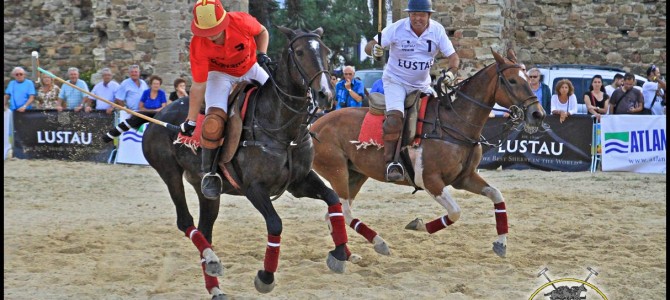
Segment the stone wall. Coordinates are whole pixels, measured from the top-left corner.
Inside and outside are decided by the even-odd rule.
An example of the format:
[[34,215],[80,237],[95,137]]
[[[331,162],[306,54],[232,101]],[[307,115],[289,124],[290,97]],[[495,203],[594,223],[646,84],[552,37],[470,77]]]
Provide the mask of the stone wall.
[[[659,65],[662,74],[666,74],[666,1],[644,0],[640,2],[613,0],[548,0],[530,1],[508,0],[433,0],[433,8],[437,11],[432,17],[444,25],[461,58],[462,75],[470,74],[493,61],[490,48],[502,53],[509,47],[515,48],[519,60],[527,65],[542,64],[585,64],[617,66],[642,76],[650,64]],[[408,16],[402,10],[407,7],[407,0],[393,0],[393,20]],[[437,68],[444,68],[447,60],[439,60]]]
[[[115,75],[115,80],[120,81],[127,77],[127,66],[138,64],[144,77],[154,74],[163,77],[163,88],[169,91],[173,91],[172,82],[179,77],[184,77],[190,83],[190,69],[188,57],[188,47],[191,36],[190,27],[191,13],[194,1],[188,0],[139,1],[121,0],[71,0],[25,1],[5,0],[4,17],[4,77],[5,87],[10,77],[10,73],[14,66],[22,66],[31,74],[31,53],[34,49],[40,53],[40,67],[53,71],[56,76],[66,80],[68,67],[78,67],[81,73],[90,72],[94,73],[105,67],[111,68]],[[248,0],[221,1],[228,10],[247,11]],[[99,73],[92,76],[92,83],[101,81]]]
[[[635,3],[617,0],[548,0],[530,1],[508,0],[432,0],[436,12],[433,17],[445,26],[461,58],[462,75],[468,75],[492,62],[491,48],[502,53],[509,47],[514,47],[520,60],[528,65],[554,63],[609,65],[619,66],[641,75],[651,63],[659,65],[662,73],[666,73],[666,1],[645,0]],[[54,71],[60,78],[67,79],[67,67],[75,66],[82,72],[95,72],[104,67],[110,67],[115,73],[115,80],[120,81],[126,77],[129,64],[140,64],[144,76],[156,74],[164,78],[163,88],[172,92],[172,81],[179,76],[190,80],[188,53],[192,0],[135,1],[125,0],[62,0],[30,1],[4,0],[4,82],[8,83],[10,70],[15,66],[23,66],[30,73],[30,53],[34,50],[40,51],[40,67]],[[407,0],[391,0],[393,7],[393,20],[406,17]],[[247,11],[248,0],[222,1],[227,9],[233,11]],[[436,69],[446,67],[446,59],[438,60]],[[100,81],[99,76],[93,76],[93,83]]]

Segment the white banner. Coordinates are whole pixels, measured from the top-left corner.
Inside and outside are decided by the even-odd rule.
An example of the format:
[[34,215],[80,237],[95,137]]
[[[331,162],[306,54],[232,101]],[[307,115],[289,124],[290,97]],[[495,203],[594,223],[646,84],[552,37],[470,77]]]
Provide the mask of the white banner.
[[[115,163],[135,164],[148,165],[148,163],[143,155],[142,146],[143,133],[149,123],[145,123],[137,129],[131,129],[121,134],[119,138]],[[121,122],[131,116],[131,115],[124,111],[120,111],[119,122]]]
[[602,115],[601,120],[602,164],[602,171],[626,171],[642,173],[666,173],[666,115]]
[[4,112],[4,160],[6,160],[11,149],[11,142],[9,137],[10,135],[10,130],[13,128],[10,128],[12,114],[11,110],[7,109]]

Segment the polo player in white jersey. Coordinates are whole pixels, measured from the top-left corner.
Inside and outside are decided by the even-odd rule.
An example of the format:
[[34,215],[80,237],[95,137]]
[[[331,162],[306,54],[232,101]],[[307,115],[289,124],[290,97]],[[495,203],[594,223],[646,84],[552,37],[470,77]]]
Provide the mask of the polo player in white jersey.
[[453,85],[458,72],[460,59],[447,35],[443,26],[436,21],[429,19],[434,11],[430,0],[409,0],[407,10],[409,17],[397,21],[383,29],[381,45],[376,37],[367,44],[365,48],[366,53],[375,57],[384,57],[384,49],[389,49],[389,59],[384,69],[382,78],[386,102],[386,118],[383,125],[384,157],[387,164],[386,173],[386,181],[399,181],[404,179],[404,170],[398,162],[393,161],[395,151],[404,119],[404,101],[407,95],[417,90],[427,93],[431,93],[431,85],[430,70],[436,56],[440,52],[447,57],[449,67],[445,80],[448,85]]

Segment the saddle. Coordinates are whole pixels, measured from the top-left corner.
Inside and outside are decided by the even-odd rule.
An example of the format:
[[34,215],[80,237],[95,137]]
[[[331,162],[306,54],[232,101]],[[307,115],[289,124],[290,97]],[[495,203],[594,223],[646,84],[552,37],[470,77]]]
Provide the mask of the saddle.
[[246,81],[236,84],[229,95],[228,118],[224,132],[224,140],[218,162],[220,166],[231,161],[239,147],[243,126],[243,122],[246,112],[247,105],[251,94],[259,87],[255,84]]
[[[421,99],[426,98],[430,95],[417,90],[407,95],[405,99],[404,106],[405,109],[404,114],[405,115],[402,136],[400,142],[402,147],[413,145],[419,143],[415,139],[423,124],[421,123],[417,124],[419,117],[423,118],[423,116],[418,116],[423,107],[425,113],[425,105],[424,101],[418,101]],[[373,115],[384,115],[386,108],[384,94],[373,92],[375,93],[370,93],[369,100],[369,112]]]

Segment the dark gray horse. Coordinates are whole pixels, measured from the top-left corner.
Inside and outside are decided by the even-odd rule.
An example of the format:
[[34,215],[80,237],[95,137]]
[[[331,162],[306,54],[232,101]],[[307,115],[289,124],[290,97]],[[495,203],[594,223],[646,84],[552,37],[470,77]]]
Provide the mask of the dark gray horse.
[[[327,264],[331,270],[340,273],[344,272],[345,264],[350,255],[346,245],[347,240],[346,229],[338,196],[311,169],[314,153],[312,140],[306,128],[316,108],[329,109],[332,105],[332,88],[329,83],[330,74],[328,59],[329,50],[320,39],[323,32],[321,28],[310,32],[279,27],[288,39],[288,45],[269,80],[251,95],[247,114],[244,120],[240,146],[228,166],[228,173],[222,178],[235,178],[236,185],[224,180],[223,193],[233,195],[244,195],[264,217],[267,228],[268,238],[263,269],[259,270],[254,281],[256,289],[262,293],[270,292],[275,284],[274,273],[277,269],[282,222],[272,204],[271,196],[277,196],[287,191],[297,197],[308,197],[324,200],[328,206],[332,230],[331,234],[336,247],[327,255]],[[149,124],[143,137],[143,153],[150,165],[156,170],[167,186],[177,212],[177,225],[192,241],[200,252],[206,288],[214,299],[226,299],[225,294],[220,290],[217,277],[223,275],[223,266],[211,248],[213,226],[219,212],[220,200],[207,200],[201,192],[200,149],[195,153],[183,144],[173,144],[178,134],[154,124]],[[158,119],[177,125],[187,118],[189,98],[185,97],[173,102],[154,116]],[[182,177],[194,187],[198,196],[200,207],[199,221],[197,229],[187,206]],[[135,127],[139,122],[129,122]]]

